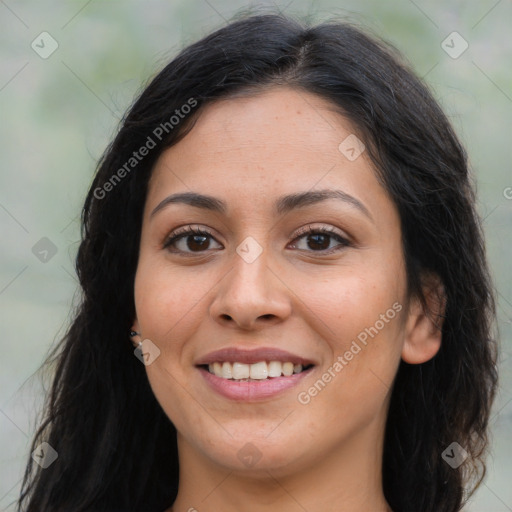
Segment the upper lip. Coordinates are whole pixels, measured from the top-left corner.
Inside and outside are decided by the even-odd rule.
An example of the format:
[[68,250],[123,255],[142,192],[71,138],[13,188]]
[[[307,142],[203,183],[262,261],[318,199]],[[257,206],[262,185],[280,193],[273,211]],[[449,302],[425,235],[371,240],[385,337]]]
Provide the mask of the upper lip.
[[294,364],[302,364],[303,366],[314,365],[314,361],[287,351],[270,347],[262,347],[255,349],[242,349],[233,346],[211,352],[201,357],[196,361],[195,365],[205,365],[217,362],[238,362],[248,364],[257,363],[263,361],[272,361],[291,362]]

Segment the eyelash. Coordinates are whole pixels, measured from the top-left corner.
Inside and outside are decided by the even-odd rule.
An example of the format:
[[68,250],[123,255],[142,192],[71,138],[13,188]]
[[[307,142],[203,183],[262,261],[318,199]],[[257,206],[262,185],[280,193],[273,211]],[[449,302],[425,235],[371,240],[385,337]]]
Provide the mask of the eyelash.
[[[321,254],[327,255],[341,250],[352,245],[350,241],[342,236],[333,229],[325,227],[320,227],[316,228],[308,225],[306,228],[301,228],[293,240],[294,241],[307,235],[313,235],[317,234],[328,235],[340,242],[340,245],[330,249],[315,251],[311,250],[306,252],[322,253]],[[175,243],[183,238],[193,235],[205,236],[214,238],[212,234],[209,231],[198,228],[193,228],[191,225],[186,227],[182,228],[167,238],[163,245],[163,249],[168,249]],[[198,255],[203,252],[208,252],[206,251],[189,252],[183,251],[175,250],[169,252],[177,253],[181,252],[190,255]]]

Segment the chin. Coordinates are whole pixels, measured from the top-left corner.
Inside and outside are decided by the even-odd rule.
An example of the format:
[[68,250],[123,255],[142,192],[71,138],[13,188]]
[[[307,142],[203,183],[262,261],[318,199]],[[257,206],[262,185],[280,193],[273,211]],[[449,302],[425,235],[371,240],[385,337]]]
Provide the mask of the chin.
[[297,470],[298,463],[305,455],[297,452],[297,445],[293,443],[284,443],[280,440],[273,440],[246,435],[229,437],[221,442],[214,442],[214,450],[211,443],[203,448],[205,454],[216,464],[224,467],[228,470],[246,474],[255,477],[259,476],[268,478],[268,472],[284,474]]

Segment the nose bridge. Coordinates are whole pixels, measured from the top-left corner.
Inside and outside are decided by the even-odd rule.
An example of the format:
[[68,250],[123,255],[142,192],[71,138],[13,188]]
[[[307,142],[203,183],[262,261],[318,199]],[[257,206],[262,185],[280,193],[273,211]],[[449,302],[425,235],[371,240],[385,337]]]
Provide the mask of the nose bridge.
[[268,274],[271,273],[269,266],[269,249],[264,247],[252,237],[247,237],[236,249],[236,254],[233,255],[232,262],[232,274],[229,279],[232,291],[238,291],[243,294],[250,293],[255,299],[260,298],[268,293],[267,287],[269,283]]
[[249,236],[238,245],[230,260],[230,269],[220,283],[211,306],[211,315],[218,321],[231,321],[244,328],[250,328],[258,319],[267,321],[282,319],[290,313],[290,302],[283,285],[272,268],[273,264],[270,250],[259,243],[256,239]]

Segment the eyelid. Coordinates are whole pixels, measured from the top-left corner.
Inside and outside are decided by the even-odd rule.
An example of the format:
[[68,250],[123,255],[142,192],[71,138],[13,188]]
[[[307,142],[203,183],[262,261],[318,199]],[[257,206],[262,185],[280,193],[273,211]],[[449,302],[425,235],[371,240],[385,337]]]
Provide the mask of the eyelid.
[[[348,240],[350,237],[336,228],[329,226],[315,225],[318,223],[311,223],[296,230],[290,237],[296,238],[312,231],[317,230],[335,234]],[[215,238],[211,228],[206,227],[204,228],[200,228],[191,224],[188,224],[177,228],[168,235],[166,235],[165,240],[187,233],[191,231],[196,232],[205,232],[209,235]]]
[[216,240],[216,242],[220,244],[217,240],[213,232],[210,228],[194,226],[191,224],[179,227],[172,231],[170,234],[166,235],[163,241],[163,247],[164,249],[169,246],[171,241],[176,241],[180,236],[185,235],[189,236],[193,234],[203,235],[207,235]]
[[[351,237],[333,226],[319,225],[313,223],[302,227],[295,231],[292,237],[291,243],[295,244],[297,240],[311,234],[323,234],[329,236],[338,240],[339,244],[333,248],[316,251],[299,249],[299,251],[311,253],[316,253],[320,256],[324,255],[326,256],[338,252],[347,247],[354,247],[354,243]],[[163,240],[162,248],[174,253],[192,256],[210,252],[213,249],[207,249],[204,251],[182,251],[178,250],[172,251],[168,248],[173,244],[194,234],[211,237],[217,243],[222,245],[216,238],[210,228],[199,227],[189,224],[175,229]],[[339,248],[340,244],[342,248]]]
[[318,223],[313,223],[302,227],[297,230],[293,235],[293,240],[306,234],[320,232],[327,234],[330,234],[338,236],[348,242],[351,241],[349,235],[332,226],[320,225],[315,225]]

